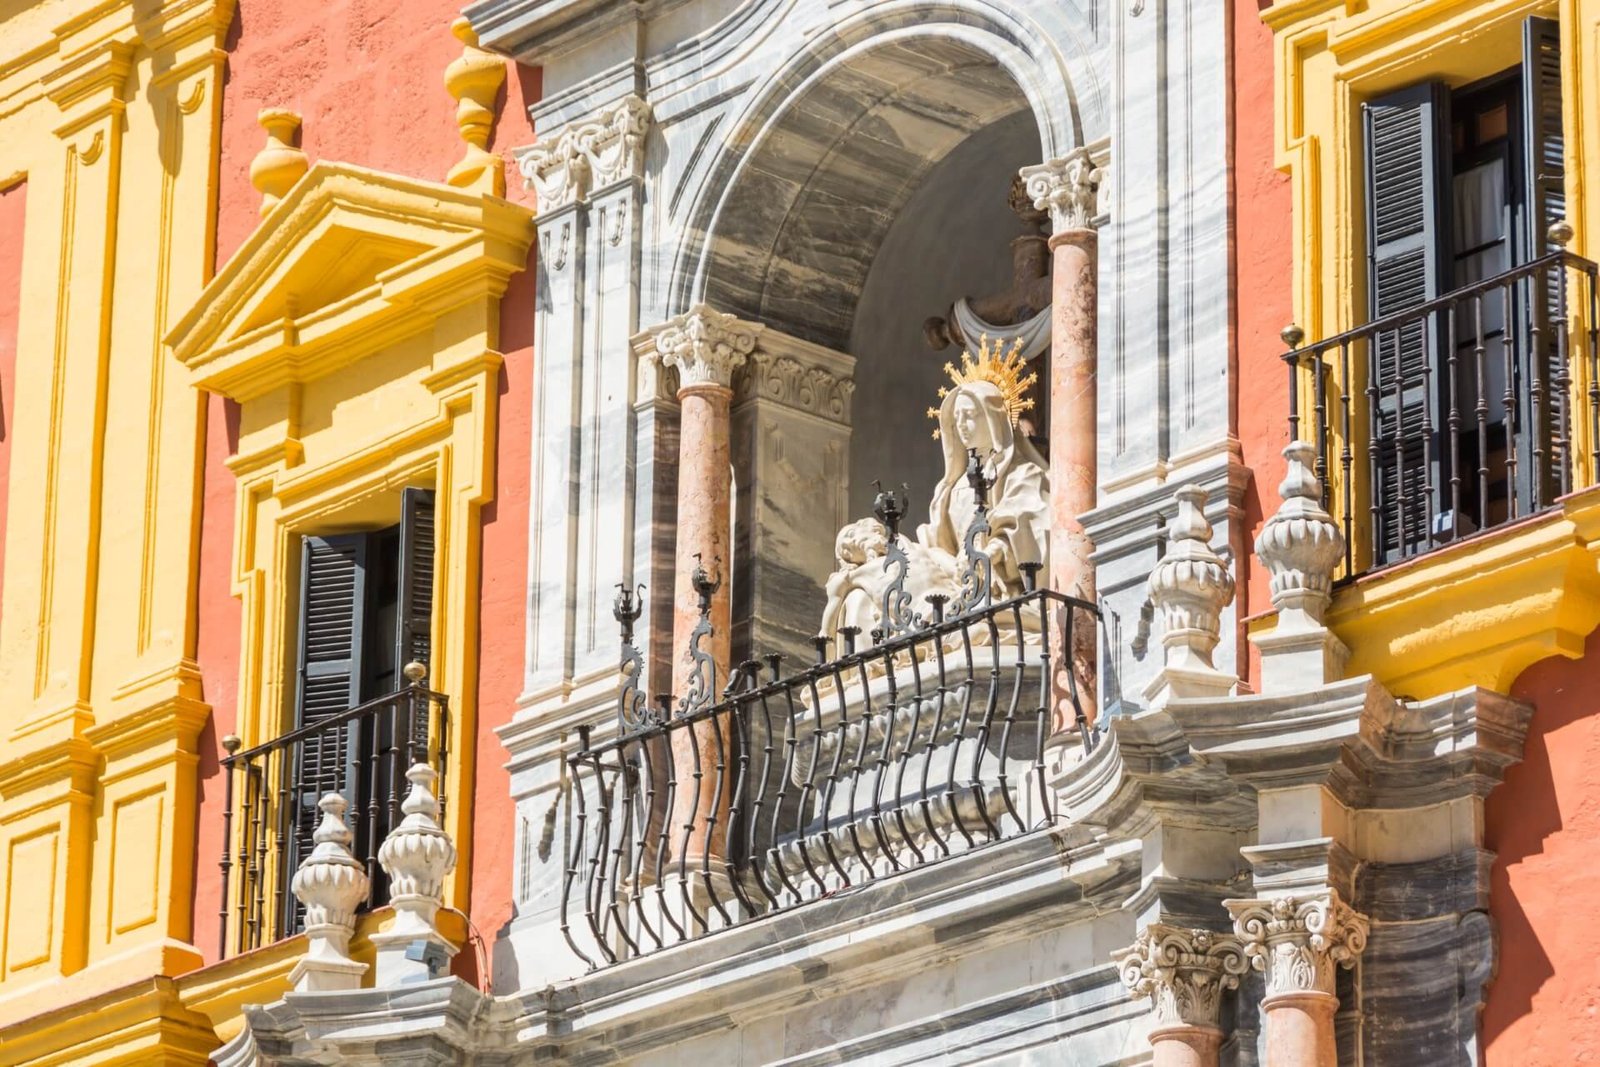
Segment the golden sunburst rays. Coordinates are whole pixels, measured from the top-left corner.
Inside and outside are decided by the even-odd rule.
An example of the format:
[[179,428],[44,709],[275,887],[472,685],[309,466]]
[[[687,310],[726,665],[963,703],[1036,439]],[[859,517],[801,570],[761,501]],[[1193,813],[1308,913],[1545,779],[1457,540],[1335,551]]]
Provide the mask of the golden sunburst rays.
[[[943,368],[955,387],[978,382],[990,382],[1000,391],[1006,413],[1013,427],[1017,425],[1021,415],[1034,407],[1034,401],[1027,394],[1037,380],[1037,374],[1028,370],[1027,363],[1022,354],[1023,339],[1015,339],[1008,348],[1002,341],[992,341],[986,334],[981,336],[976,359],[967,351],[962,351],[960,367],[948,362]],[[938,419],[940,406],[928,407],[927,413],[930,418]],[[950,387],[942,387],[937,391],[941,402],[949,395]],[[940,439],[941,431],[935,427],[932,437]]]

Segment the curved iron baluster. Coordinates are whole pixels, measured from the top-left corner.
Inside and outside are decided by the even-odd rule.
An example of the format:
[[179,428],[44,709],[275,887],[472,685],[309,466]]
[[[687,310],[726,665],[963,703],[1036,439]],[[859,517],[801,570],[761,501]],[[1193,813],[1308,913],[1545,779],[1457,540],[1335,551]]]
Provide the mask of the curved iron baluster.
[[957,616],[984,610],[992,603],[993,561],[983,547],[991,531],[988,519],[988,495],[993,483],[977,450],[968,449],[966,478],[975,495],[976,513],[965,534],[959,593],[950,606],[950,615]]

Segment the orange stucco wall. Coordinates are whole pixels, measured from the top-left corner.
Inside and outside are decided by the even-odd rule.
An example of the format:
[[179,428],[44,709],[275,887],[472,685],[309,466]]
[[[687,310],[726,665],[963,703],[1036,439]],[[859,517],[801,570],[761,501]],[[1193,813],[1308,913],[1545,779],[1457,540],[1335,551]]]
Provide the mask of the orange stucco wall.
[[1596,857],[1600,855],[1600,715],[1595,714],[1600,684],[1600,634],[1590,636],[1581,660],[1550,658],[1525,671],[1513,688],[1513,695],[1536,706],[1521,761],[1487,801],[1486,843],[1497,855],[1492,874],[1490,910],[1499,932],[1499,962],[1482,1023],[1489,1067],[1553,1067],[1600,1062],[1600,923],[1595,922]]
[[1273,38],[1260,17],[1258,0],[1233,0],[1233,52],[1231,56],[1235,270],[1234,426],[1243,462],[1253,473],[1244,495],[1243,542],[1234,546],[1236,559],[1241,560],[1237,606],[1239,647],[1248,658],[1248,679],[1259,679],[1259,660],[1245,638],[1245,618],[1271,609],[1267,572],[1255,563],[1252,546],[1265,518],[1276,510],[1285,466],[1280,452],[1287,443],[1287,373],[1279,358],[1283,348],[1278,332],[1293,319],[1291,296],[1292,267],[1291,252],[1292,201],[1289,177],[1275,167]]
[[[249,165],[266,139],[255,118],[263,107],[290,107],[303,115],[301,146],[313,160],[328,159],[429,180],[442,180],[464,151],[442,73],[462,49],[448,28],[461,11],[458,0],[241,0],[230,38],[219,166],[217,265],[225,264],[258,224],[260,196],[249,181]],[[457,959],[457,970],[471,979],[510,912],[513,810],[495,727],[509,721],[521,683],[525,618],[528,454],[531,440],[532,273],[515,278],[502,304],[501,349],[507,357],[501,379],[496,499],[485,511],[476,784],[473,801],[472,923],[490,942],[469,946]],[[208,412],[199,602],[199,657],[212,720],[201,740],[201,807],[196,861],[195,940],[208,961],[217,959],[222,803],[218,742],[234,724],[241,622],[231,584],[236,480],[225,464],[236,444],[236,425],[229,404],[212,397]],[[502,96],[492,150],[508,158],[510,149],[533,141],[526,105],[538,97],[538,72],[512,67]],[[530,204],[532,199],[508,162],[508,198]]]
[[[26,199],[26,183],[19,182],[0,192],[0,547],[4,544],[7,512],[9,459],[11,450],[15,371],[21,298],[23,235]],[[4,585],[3,552],[0,552],[0,585]]]

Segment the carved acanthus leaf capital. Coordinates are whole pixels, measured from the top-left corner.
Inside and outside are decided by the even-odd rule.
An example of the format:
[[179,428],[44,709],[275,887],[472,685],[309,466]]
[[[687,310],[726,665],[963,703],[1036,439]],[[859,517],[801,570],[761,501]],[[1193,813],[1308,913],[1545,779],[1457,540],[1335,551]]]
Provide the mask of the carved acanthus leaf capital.
[[680,391],[708,385],[730,388],[734,371],[744,364],[754,353],[758,337],[765,327],[715,310],[704,304],[698,304],[685,313],[647,331],[654,342],[653,358],[679,371]]
[[541,213],[559,209],[588,197],[589,192],[644,173],[644,143],[651,119],[651,105],[631,94],[588,118],[569,124],[556,135],[519,151],[516,156],[519,170],[538,198]]
[[1061,158],[1022,168],[1019,173],[1036,208],[1049,212],[1053,232],[1058,234],[1073,230],[1092,229],[1098,212],[1098,189],[1102,177],[1087,148],[1080,147]]
[[1112,954],[1125,985],[1134,995],[1151,997],[1157,1027],[1182,1025],[1217,1027],[1222,993],[1238,986],[1239,979],[1250,967],[1242,942],[1233,935],[1154,923],[1142,930],[1132,946]]
[[1254,968],[1265,973],[1268,995],[1318,992],[1333,995],[1336,967],[1351,967],[1367,945],[1369,920],[1344,903],[1335,889],[1310,897],[1288,896],[1265,899],[1223,901],[1234,918],[1235,931],[1245,943],[1245,951]]

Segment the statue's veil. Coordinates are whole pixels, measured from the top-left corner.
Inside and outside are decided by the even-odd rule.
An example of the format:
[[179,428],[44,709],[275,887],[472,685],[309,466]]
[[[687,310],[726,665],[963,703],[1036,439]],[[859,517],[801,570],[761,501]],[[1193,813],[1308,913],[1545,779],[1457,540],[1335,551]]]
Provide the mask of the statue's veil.
[[[1047,463],[1027,438],[1015,432],[1005,409],[1003,394],[997,386],[987,380],[963,384],[946,392],[939,410],[940,439],[944,455],[944,473],[930,504],[930,524],[937,530],[942,530],[952,488],[964,480],[967,463],[966,452],[954,425],[954,408],[959,397],[966,395],[977,401],[996,447],[991,466],[996,487],[1003,487],[1012,469],[1019,464],[1030,464],[1043,471],[1047,470]],[[955,551],[963,531],[952,531],[956,543],[944,546]]]

